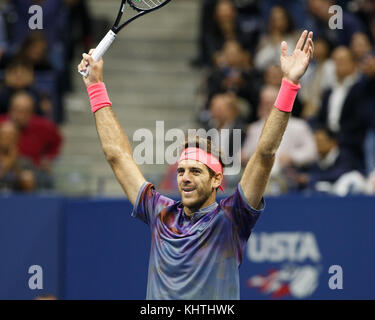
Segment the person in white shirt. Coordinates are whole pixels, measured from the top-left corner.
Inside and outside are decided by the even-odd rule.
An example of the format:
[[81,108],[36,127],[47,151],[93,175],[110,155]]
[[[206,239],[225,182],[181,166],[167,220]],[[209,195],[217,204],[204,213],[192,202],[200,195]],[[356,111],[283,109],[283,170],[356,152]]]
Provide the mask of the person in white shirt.
[[[316,146],[313,134],[306,121],[291,116],[278,152],[277,153],[274,167],[271,174],[277,175],[282,168],[288,166],[301,167],[312,163],[317,160],[317,153]],[[272,109],[273,105],[278,93],[278,88],[270,86],[266,86],[262,88],[260,95],[260,104],[258,108],[258,114],[260,119],[249,126],[247,130],[246,138],[241,151],[241,160],[244,164],[252,155],[256,149],[257,142],[261,134],[265,122]]]

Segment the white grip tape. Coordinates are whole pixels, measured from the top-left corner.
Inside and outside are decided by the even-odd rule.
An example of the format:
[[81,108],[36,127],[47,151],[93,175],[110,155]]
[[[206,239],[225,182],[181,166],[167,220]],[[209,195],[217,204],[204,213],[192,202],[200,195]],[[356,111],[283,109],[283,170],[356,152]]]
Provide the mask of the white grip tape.
[[[102,40],[96,48],[92,54],[92,58],[93,58],[95,62],[99,61],[111,45],[115,39],[116,35],[111,29]],[[85,71],[80,71],[80,74],[84,76],[85,77],[87,77],[89,72],[89,65]]]

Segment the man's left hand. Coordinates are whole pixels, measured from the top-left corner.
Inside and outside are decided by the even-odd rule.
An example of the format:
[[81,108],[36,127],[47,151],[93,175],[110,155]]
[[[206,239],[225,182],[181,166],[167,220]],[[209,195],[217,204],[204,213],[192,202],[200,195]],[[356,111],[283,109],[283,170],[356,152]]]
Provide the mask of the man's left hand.
[[281,45],[281,59],[280,57],[282,71],[285,79],[295,84],[298,84],[300,79],[305,73],[310,62],[313,57],[314,46],[312,38],[313,38],[313,32],[308,32],[306,29],[302,34],[298,41],[295,49],[291,56],[287,56],[287,44],[284,40]]

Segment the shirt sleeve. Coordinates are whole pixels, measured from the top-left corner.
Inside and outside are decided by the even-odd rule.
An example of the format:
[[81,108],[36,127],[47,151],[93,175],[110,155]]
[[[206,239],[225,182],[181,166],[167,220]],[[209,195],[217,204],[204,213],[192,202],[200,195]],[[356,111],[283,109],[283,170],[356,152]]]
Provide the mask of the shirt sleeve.
[[175,201],[164,196],[157,192],[154,187],[152,183],[146,182],[140,188],[131,216],[139,219],[150,226],[153,224],[157,216],[161,210],[175,203]]
[[260,214],[264,211],[265,207],[265,202],[262,197],[261,204],[261,208],[258,210],[253,208],[247,203],[240,184],[238,184],[236,191],[233,195],[221,201],[220,205],[221,204],[233,225],[234,235],[234,240],[238,240],[241,247],[245,245],[249,237],[254,226],[258,219]]

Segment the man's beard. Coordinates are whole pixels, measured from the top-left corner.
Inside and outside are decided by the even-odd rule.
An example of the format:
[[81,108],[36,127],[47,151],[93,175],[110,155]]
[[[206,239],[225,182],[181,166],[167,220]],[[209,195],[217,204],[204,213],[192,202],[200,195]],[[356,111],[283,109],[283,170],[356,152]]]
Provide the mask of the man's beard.
[[[211,196],[214,191],[214,189],[208,190],[197,190],[196,188],[196,191],[199,196],[197,200],[194,203],[186,205],[183,202],[183,204],[193,212],[198,211],[207,200]],[[185,201],[187,200],[191,200],[189,199],[185,199]]]

